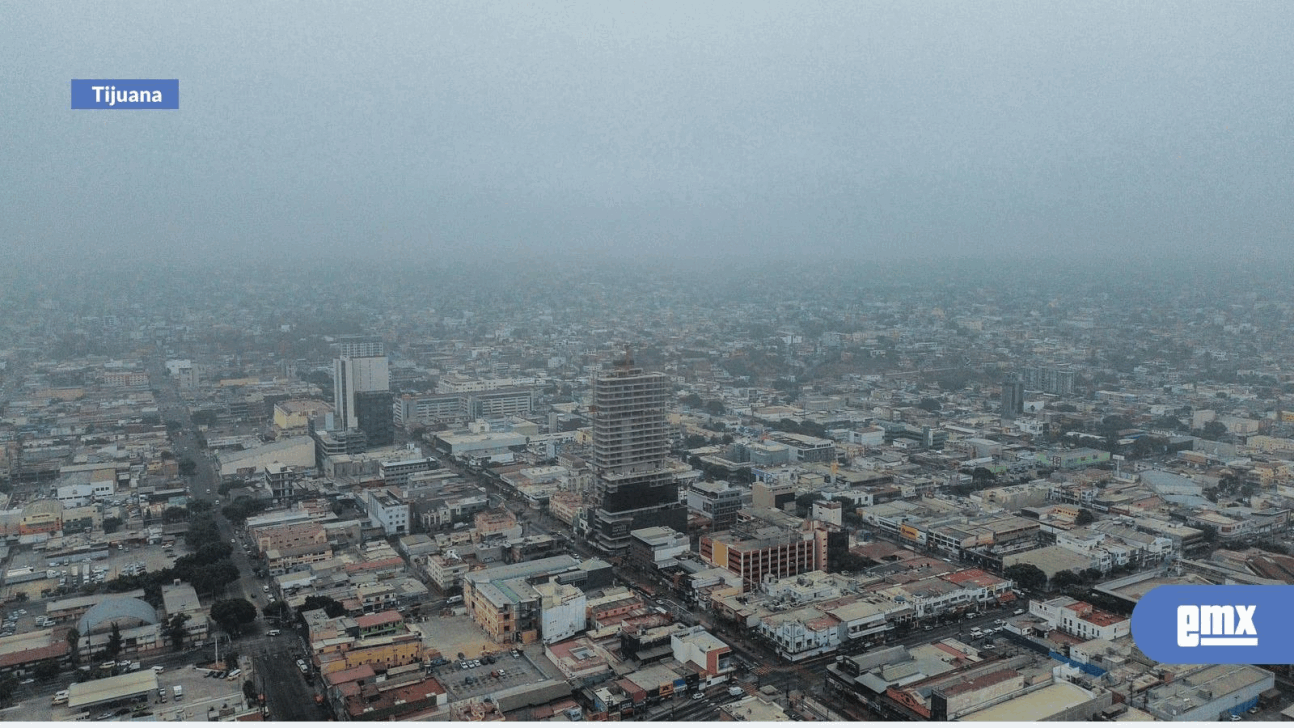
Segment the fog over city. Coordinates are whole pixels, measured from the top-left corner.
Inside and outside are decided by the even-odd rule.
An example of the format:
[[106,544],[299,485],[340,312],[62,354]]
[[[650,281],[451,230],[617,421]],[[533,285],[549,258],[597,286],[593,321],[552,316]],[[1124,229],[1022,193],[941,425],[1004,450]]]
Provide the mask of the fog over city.
[[1294,721],[1294,595],[1294,148],[1294,4],[1287,2],[549,2],[0,0],[0,716],[28,721],[484,721],[827,722]]
[[[1294,211],[1289,100],[1294,92],[1294,9],[1287,3],[650,3],[95,3],[40,2],[3,5],[7,100],[1,112],[0,255],[26,261],[307,259],[414,260],[685,257],[724,261],[810,256],[867,259],[1038,255],[1284,254]],[[75,78],[179,78],[179,111],[94,113],[68,110],[68,82]]]

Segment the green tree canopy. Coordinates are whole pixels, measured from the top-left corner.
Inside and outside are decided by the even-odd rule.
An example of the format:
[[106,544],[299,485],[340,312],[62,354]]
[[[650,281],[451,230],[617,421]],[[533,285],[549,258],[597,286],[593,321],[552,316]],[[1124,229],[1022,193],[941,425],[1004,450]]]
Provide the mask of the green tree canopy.
[[230,598],[216,601],[210,608],[210,618],[231,634],[241,634],[242,627],[255,621],[258,613],[256,607],[250,602],[242,598]]
[[306,598],[299,610],[299,614],[318,609],[323,609],[329,618],[335,618],[344,615],[346,611],[343,605],[332,598],[324,596],[313,595]]
[[1047,579],[1046,574],[1036,565],[1024,563],[1020,563],[1005,567],[1004,576],[1012,581],[1022,589],[1031,590],[1040,590],[1046,587]]
[[1084,581],[1082,577],[1070,570],[1062,570],[1054,575],[1051,580],[1052,585],[1058,589],[1063,589],[1068,587],[1082,584]]
[[105,646],[105,654],[108,658],[115,659],[119,656],[123,647],[123,639],[118,624],[114,622],[111,626],[111,630],[108,641]]

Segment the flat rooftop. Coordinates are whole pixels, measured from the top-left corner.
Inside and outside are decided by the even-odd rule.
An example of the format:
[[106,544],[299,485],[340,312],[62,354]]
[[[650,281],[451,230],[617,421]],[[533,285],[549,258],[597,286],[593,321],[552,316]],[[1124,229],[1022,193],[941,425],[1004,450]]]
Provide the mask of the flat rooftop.
[[1094,698],[1093,694],[1073,684],[1061,681],[1036,691],[960,717],[956,720],[995,722],[1042,721]]
[[157,675],[151,669],[113,677],[73,684],[69,688],[68,709],[92,706],[101,703],[125,698],[145,693],[150,693],[158,689]]

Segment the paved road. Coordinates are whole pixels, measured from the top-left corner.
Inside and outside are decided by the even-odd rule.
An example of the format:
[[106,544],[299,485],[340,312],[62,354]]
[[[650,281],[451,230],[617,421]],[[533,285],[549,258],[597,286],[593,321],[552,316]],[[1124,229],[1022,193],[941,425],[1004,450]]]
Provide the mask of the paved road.
[[266,696],[270,714],[269,719],[275,721],[320,721],[328,719],[328,711],[316,703],[314,689],[306,683],[305,679],[294,660],[300,656],[300,651],[286,646],[276,649],[269,649],[252,653],[257,676],[261,683],[258,687]]
[[[189,479],[189,492],[192,497],[214,503],[220,497],[218,489],[221,478],[214,459],[199,447],[195,429],[187,406],[180,396],[177,382],[166,373],[163,363],[159,359],[149,372],[163,421],[173,420],[181,424],[180,430],[172,435],[176,458],[189,458],[197,464],[195,472]],[[263,584],[253,574],[254,566],[240,543],[234,543],[233,561],[240,571],[240,580],[227,588],[227,597],[244,597],[261,609],[268,601],[261,588]],[[214,514],[223,539],[232,540],[236,537],[233,527],[216,507]]]

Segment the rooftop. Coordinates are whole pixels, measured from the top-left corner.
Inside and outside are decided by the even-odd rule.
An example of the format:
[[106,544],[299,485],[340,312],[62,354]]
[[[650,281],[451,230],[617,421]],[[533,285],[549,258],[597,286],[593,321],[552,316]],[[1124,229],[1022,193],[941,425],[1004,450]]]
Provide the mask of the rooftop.
[[1095,697],[1092,693],[1074,684],[1061,681],[1036,691],[960,717],[960,721],[982,721],[999,723],[1022,721],[1042,721],[1079,705]]

